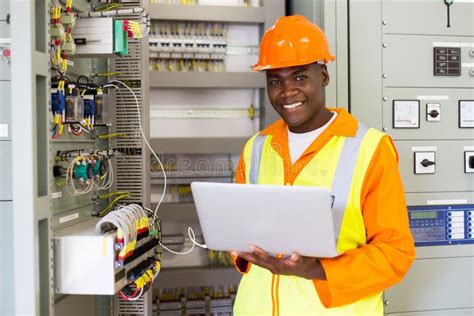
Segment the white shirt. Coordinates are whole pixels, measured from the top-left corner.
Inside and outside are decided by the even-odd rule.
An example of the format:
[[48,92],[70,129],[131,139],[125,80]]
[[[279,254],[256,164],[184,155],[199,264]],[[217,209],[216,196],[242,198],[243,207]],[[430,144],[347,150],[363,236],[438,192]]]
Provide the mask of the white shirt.
[[315,130],[305,133],[293,133],[288,130],[288,138],[290,154],[291,160],[293,164],[299,159],[304,152],[316,139],[318,137],[324,132],[330,124],[334,121],[338,114],[335,112],[330,112],[334,114],[327,123],[321,127]]

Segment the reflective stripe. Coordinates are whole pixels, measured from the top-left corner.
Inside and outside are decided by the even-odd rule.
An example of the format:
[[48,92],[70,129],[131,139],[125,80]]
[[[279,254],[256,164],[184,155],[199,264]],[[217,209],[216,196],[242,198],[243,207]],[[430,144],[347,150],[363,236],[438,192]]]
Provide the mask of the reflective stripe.
[[255,137],[252,148],[252,156],[251,154],[252,159],[250,167],[249,182],[251,184],[258,184],[258,178],[260,166],[261,156],[262,158],[263,149],[265,142],[268,136],[264,135],[259,135]]
[[358,129],[355,137],[347,137],[345,141],[340,155],[331,189],[331,195],[334,196],[334,204],[333,209],[335,232],[336,236],[339,236],[341,226],[347,204],[348,197],[350,190],[355,167],[360,146],[369,128],[361,123],[359,121],[358,125]]

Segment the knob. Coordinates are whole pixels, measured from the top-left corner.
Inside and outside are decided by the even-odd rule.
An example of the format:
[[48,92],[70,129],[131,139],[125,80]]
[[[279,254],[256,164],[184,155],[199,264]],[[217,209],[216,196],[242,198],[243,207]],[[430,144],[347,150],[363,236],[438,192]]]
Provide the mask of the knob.
[[470,156],[468,160],[468,164],[470,169],[474,169],[474,156]]
[[384,300],[384,305],[387,305],[385,306],[390,305],[390,301],[388,300]]
[[449,239],[451,239],[452,235],[450,234],[448,234],[447,237]]
[[433,161],[431,161],[427,159],[423,159],[420,163],[423,167],[428,167],[432,165],[435,165],[435,162]]
[[429,116],[433,118],[435,118],[439,116],[439,112],[438,111],[433,109],[433,110],[428,113]]

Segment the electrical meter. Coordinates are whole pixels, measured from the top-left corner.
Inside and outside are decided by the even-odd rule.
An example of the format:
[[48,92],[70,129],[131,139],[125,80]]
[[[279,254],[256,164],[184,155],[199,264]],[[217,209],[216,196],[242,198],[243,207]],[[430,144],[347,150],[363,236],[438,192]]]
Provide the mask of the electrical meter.
[[474,128],[474,100],[460,100],[459,103],[459,127],[462,128]]
[[420,100],[393,100],[393,128],[420,128]]

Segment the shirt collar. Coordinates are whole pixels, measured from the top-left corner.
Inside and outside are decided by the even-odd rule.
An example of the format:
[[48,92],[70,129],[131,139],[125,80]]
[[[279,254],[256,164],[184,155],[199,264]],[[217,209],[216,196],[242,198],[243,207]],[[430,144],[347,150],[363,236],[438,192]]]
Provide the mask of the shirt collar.
[[[344,109],[328,108],[329,111],[336,112],[339,114],[334,121],[330,124],[324,132],[329,134],[333,136],[337,136],[354,137],[356,134],[358,126],[358,120],[350,114]],[[282,120],[284,119],[280,119],[260,132],[260,135],[274,135],[274,140],[278,142],[283,141],[288,141],[287,124]]]

